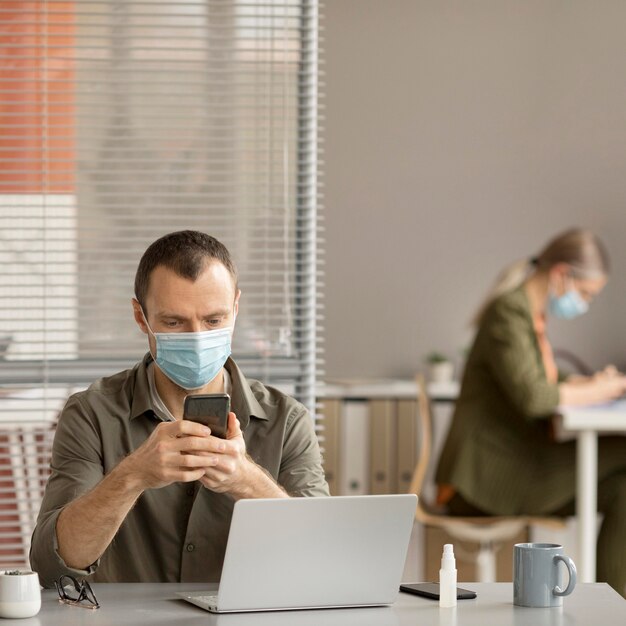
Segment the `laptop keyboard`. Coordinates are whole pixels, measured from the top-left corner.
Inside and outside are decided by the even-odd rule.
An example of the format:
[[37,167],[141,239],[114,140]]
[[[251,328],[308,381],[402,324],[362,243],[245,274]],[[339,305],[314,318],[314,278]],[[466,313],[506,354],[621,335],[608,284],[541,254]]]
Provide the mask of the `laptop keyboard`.
[[194,596],[194,601],[200,602],[204,604],[208,607],[215,607],[217,604],[217,595],[206,595],[204,596]]

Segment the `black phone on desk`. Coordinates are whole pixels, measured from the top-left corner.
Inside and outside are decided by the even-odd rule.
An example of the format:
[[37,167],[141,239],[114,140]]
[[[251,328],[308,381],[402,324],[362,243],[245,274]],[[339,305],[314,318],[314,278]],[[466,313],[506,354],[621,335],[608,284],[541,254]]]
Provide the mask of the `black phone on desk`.
[[184,402],[183,419],[185,419],[203,424],[211,429],[211,434],[217,437],[225,439],[227,435],[228,419],[228,415],[230,411],[230,395],[223,393],[221,394],[208,394],[186,395]]
[[[400,585],[400,591],[424,597],[435,600],[439,600],[440,596],[439,583],[414,583],[412,584],[404,584]],[[473,599],[477,597],[476,592],[469,590],[457,587],[457,599]]]

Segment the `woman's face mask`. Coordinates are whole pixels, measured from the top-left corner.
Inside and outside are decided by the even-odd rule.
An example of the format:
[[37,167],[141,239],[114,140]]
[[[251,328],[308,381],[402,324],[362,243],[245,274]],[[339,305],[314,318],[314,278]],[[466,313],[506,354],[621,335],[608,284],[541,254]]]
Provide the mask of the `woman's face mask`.
[[557,296],[552,292],[550,292],[548,306],[549,313],[555,317],[568,320],[573,319],[587,312],[589,308],[589,303],[583,299],[579,292],[573,286],[561,296]]
[[548,304],[548,312],[555,317],[568,320],[573,319],[587,312],[589,308],[591,300],[603,289],[606,283],[606,277],[602,277],[590,279],[575,279],[571,276],[566,274],[555,277],[551,277],[561,280],[563,285],[562,294],[558,296],[553,281],[549,289]]

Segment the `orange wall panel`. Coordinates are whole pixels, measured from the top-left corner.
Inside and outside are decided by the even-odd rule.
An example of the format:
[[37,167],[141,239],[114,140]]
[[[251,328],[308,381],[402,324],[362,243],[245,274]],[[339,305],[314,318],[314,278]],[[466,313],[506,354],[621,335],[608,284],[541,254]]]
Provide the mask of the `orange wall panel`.
[[74,193],[74,57],[73,53],[75,26],[74,19],[74,2],[50,2],[24,1],[19,3],[0,1],[0,14],[4,23],[0,33],[0,193]]

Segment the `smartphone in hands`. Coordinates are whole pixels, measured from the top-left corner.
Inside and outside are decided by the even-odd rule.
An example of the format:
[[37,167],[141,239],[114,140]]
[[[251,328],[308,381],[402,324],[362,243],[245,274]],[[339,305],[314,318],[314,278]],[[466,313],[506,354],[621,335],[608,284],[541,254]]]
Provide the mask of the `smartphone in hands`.
[[[440,595],[438,583],[420,583],[418,584],[404,584],[400,585],[400,591],[424,597],[435,600],[439,600]],[[457,587],[457,599],[471,599],[476,598],[477,594],[473,591],[460,588]]]
[[184,401],[183,419],[185,419],[199,423],[209,427],[212,435],[224,439],[227,437],[228,417],[230,410],[230,395],[225,394],[209,394],[187,395]]

